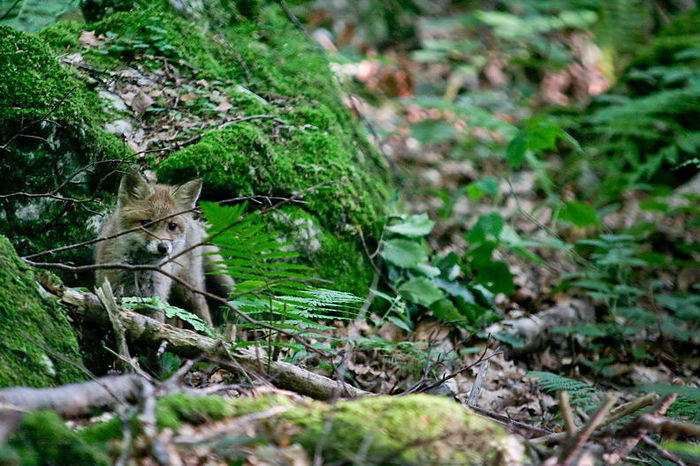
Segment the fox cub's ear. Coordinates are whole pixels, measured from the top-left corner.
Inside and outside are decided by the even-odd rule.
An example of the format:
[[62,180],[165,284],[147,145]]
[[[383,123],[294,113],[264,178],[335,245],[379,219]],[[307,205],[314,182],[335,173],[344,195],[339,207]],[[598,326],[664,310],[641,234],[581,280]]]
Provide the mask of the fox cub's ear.
[[184,207],[189,209],[194,208],[196,202],[199,197],[202,187],[202,179],[200,178],[188,182],[175,188],[174,193],[173,193],[176,198]]
[[151,189],[148,183],[141,175],[134,171],[132,171],[124,175],[120,183],[118,194],[118,200],[121,205],[127,204],[131,201],[136,201],[146,199],[151,193]]

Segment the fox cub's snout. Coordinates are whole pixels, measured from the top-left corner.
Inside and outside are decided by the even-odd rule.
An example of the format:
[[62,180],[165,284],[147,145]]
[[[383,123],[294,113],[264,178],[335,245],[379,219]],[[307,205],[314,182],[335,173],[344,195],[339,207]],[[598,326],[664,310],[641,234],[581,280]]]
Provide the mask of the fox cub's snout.
[[[152,271],[131,272],[127,270],[101,269],[95,274],[99,286],[106,277],[110,282],[117,296],[157,297],[181,306],[198,315],[211,324],[211,319],[206,301],[201,294],[195,293],[181,282],[187,283],[191,288],[205,291],[205,271],[214,271],[217,262],[222,260],[214,246],[204,245],[206,234],[201,224],[190,213],[194,208],[202,187],[201,179],[193,180],[178,186],[149,183],[137,173],[129,173],[122,178],[119,189],[117,208],[105,223],[100,233],[100,237],[109,237],[128,230],[134,231],[98,243],[96,254],[96,263],[160,264],[163,273]],[[218,274],[207,277],[207,282],[212,282],[216,293],[225,296],[233,283],[229,276]],[[155,316],[163,321],[164,317],[161,313]]]

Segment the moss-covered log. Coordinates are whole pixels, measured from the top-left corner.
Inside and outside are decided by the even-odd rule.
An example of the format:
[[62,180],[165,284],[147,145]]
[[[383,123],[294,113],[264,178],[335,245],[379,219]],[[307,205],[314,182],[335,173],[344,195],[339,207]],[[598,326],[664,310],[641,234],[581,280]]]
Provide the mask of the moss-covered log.
[[[505,432],[502,427],[473,413],[467,408],[447,399],[428,395],[412,395],[404,397],[381,396],[354,401],[343,401],[332,405],[276,395],[235,399],[227,399],[215,396],[202,397],[179,394],[158,400],[156,412],[158,428],[174,429],[170,451],[189,458],[216,459],[226,462],[239,462],[246,459],[278,464],[292,464],[289,460],[270,461],[271,455],[283,455],[295,452],[296,456],[307,460],[319,454],[325,464],[336,462],[346,464],[529,464],[523,440]],[[61,459],[65,464],[74,463],[88,452],[102,458],[108,455],[116,458],[123,432],[119,419],[96,424],[75,433],[63,426],[55,414],[42,412],[28,416],[5,450],[6,457],[22,458],[26,455],[42,455],[53,452],[52,447],[39,442],[41,435],[74,440]],[[37,418],[46,420],[46,434],[35,427]],[[191,427],[208,421],[218,421],[195,431]],[[265,438],[264,444],[254,441]]]

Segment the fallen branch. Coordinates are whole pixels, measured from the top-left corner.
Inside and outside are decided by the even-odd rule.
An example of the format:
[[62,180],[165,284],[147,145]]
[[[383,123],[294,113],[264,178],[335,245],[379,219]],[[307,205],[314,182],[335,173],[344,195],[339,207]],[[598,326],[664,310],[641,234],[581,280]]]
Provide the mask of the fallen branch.
[[642,437],[648,434],[651,421],[662,417],[677,398],[678,394],[673,394],[667,395],[658,400],[652,409],[651,414],[643,414],[637,417],[617,432],[616,436],[624,437],[624,439],[619,447],[615,449],[608,458],[609,464],[616,464],[623,460],[634,448],[638,444]]
[[116,376],[109,376],[87,382],[66,385],[54,388],[40,388],[16,387],[0,389],[0,411],[16,411],[27,412],[46,409],[53,410],[66,417],[74,417],[89,414],[93,408],[103,408],[118,403],[135,402],[143,391],[143,385],[150,382],[134,374]]
[[558,327],[565,327],[593,321],[594,317],[594,311],[592,306],[584,301],[575,299],[567,304],[560,304],[540,313],[525,317],[501,321],[488,327],[485,331],[492,335],[505,334],[515,337],[522,342],[521,346],[508,348],[511,354],[522,354],[531,352],[545,345],[553,336],[553,330]]
[[[168,351],[187,358],[195,358],[202,355],[220,360],[222,367],[234,371],[239,371],[241,367],[266,375],[275,386],[322,400],[331,399],[336,392],[345,397],[360,397],[370,393],[285,362],[270,360],[261,349],[241,349],[232,352],[219,340],[204,336],[188,330],[179,329],[151,318],[126,309],[120,309],[119,319],[128,339],[158,348],[162,341],[168,341]],[[48,292],[52,294],[62,303],[67,306],[73,316],[106,328],[111,328],[110,318],[95,294],[70,288],[58,288],[49,284],[42,284]]]
[[564,445],[559,455],[559,459],[557,463],[566,466],[575,464],[577,458],[583,447],[597,428],[601,425],[609,411],[617,400],[617,396],[613,394],[608,394],[605,399],[596,412],[577,433],[576,435],[572,436],[571,441],[566,445]]
[[[626,416],[634,413],[648,406],[652,405],[655,400],[658,399],[658,394],[651,393],[635,399],[634,399],[611,410],[599,427],[605,427]],[[532,439],[531,442],[535,444],[544,444],[555,441],[561,441],[567,437],[567,432],[559,432]]]

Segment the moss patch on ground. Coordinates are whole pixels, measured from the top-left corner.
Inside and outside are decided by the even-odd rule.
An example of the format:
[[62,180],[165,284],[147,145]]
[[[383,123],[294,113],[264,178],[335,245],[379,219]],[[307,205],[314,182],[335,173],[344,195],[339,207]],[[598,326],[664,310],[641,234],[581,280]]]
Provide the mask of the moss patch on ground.
[[6,447],[0,447],[0,464],[7,465],[64,465],[68,464],[81,465],[109,465],[110,461],[105,453],[83,440],[79,435],[68,428],[57,414],[49,411],[42,411],[25,415],[19,428],[15,433]]
[[85,380],[85,375],[65,360],[81,363],[81,358],[75,336],[65,310],[51,298],[43,295],[35,279],[35,272],[20,260],[7,238],[0,236],[0,388],[19,385],[41,387],[60,385]]
[[[326,439],[322,450],[325,461],[349,461],[355,463],[435,464],[440,463],[475,464],[502,464],[506,458],[523,460],[525,450],[500,426],[468,411],[460,405],[443,397],[424,395],[413,395],[402,397],[383,396],[366,398],[356,401],[343,401],[331,406],[308,408],[298,408],[281,415],[284,419],[302,427],[302,432],[294,437],[313,456],[320,439]],[[330,431],[325,430],[330,422]]]

